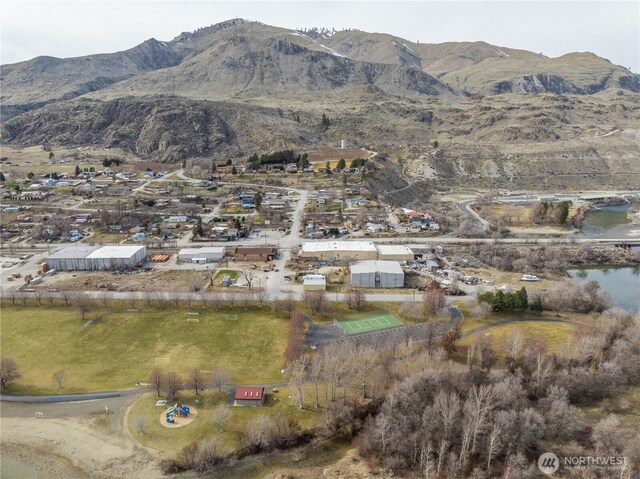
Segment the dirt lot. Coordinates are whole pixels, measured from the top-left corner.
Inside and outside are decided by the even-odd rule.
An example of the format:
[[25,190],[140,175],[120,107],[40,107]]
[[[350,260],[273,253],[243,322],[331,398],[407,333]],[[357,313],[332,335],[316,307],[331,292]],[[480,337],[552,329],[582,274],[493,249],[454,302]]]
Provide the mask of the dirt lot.
[[102,289],[114,291],[166,291],[185,292],[194,291],[196,286],[200,289],[206,286],[211,277],[211,271],[189,271],[181,270],[163,271],[154,270],[133,274],[116,274],[109,272],[85,272],[59,273],[52,277],[47,278],[47,282],[42,286],[78,290],[97,290]]
[[348,161],[358,158],[368,158],[369,154],[367,151],[361,149],[349,148],[342,149],[337,147],[327,146],[319,146],[316,150],[309,152],[309,161],[312,163],[317,162],[336,161],[342,158]]

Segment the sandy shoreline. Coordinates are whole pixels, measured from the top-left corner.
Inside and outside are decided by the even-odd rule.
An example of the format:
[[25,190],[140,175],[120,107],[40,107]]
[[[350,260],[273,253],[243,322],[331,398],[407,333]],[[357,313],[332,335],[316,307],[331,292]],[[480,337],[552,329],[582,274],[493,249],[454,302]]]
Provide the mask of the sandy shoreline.
[[0,458],[9,458],[21,463],[37,468],[49,478],[54,479],[83,479],[89,476],[88,471],[83,471],[79,468],[75,467],[63,458],[58,457],[44,450],[32,447],[22,444],[15,444],[2,442]]
[[[131,437],[125,426],[127,406],[122,406],[105,421],[101,415],[89,414],[73,415],[73,409],[81,406],[69,404],[55,406],[58,413],[61,408],[69,408],[70,413],[48,414],[44,418],[38,419],[22,416],[15,409],[17,405],[12,405],[12,415],[8,416],[5,409],[0,425],[0,443],[2,447],[2,455],[24,464],[37,466],[52,479],[78,479],[88,477],[91,472],[94,478],[124,477],[134,479],[140,478],[158,479],[163,477],[158,467],[158,457],[138,445]],[[33,409],[32,405],[18,406],[27,410]],[[103,407],[99,401],[95,407]]]

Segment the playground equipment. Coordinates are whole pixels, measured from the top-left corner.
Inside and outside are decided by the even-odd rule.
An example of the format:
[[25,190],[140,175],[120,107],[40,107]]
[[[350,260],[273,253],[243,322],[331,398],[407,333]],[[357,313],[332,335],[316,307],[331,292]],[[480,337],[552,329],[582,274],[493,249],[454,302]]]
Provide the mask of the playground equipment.
[[174,417],[188,417],[190,413],[190,408],[187,406],[179,404],[175,404],[173,407],[166,412],[166,422],[170,424],[176,423]]

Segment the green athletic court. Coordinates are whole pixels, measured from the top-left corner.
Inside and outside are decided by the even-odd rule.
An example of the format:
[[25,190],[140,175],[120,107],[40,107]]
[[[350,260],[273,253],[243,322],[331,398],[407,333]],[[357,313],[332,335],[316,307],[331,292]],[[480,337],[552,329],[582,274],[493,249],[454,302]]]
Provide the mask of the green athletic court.
[[381,314],[357,319],[340,321],[334,321],[334,324],[345,334],[350,335],[385,329],[403,325],[404,324],[390,314]]

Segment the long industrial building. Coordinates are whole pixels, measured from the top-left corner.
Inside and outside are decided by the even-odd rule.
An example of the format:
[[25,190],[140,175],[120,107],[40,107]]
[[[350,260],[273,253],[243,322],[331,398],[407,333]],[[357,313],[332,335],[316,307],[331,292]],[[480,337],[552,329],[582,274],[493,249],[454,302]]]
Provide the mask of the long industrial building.
[[310,242],[304,243],[298,255],[302,258],[316,258],[322,261],[329,261],[352,260],[354,261],[373,260],[413,261],[414,257],[412,250],[406,245],[374,245],[374,243],[369,241],[322,241],[318,242]]
[[146,257],[146,247],[134,245],[114,245],[110,246],[74,246],[62,249],[47,258],[47,263],[49,270],[53,269],[66,271],[81,270],[121,270],[130,269],[142,263]]
[[377,259],[377,251],[375,246],[372,242],[362,241],[322,241],[320,242],[309,242],[303,243],[302,248],[298,254],[302,258],[316,258],[323,261],[358,260],[373,260]]
[[225,254],[225,246],[216,246],[214,247],[186,248],[181,249],[178,254],[178,260],[186,262],[202,263],[219,261],[223,259]]
[[402,288],[404,285],[404,273],[400,265],[397,261],[364,261],[358,262],[350,266],[351,285],[358,288]]

